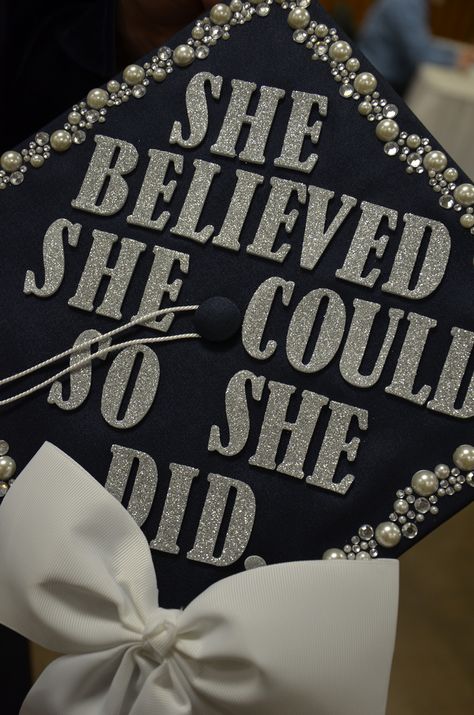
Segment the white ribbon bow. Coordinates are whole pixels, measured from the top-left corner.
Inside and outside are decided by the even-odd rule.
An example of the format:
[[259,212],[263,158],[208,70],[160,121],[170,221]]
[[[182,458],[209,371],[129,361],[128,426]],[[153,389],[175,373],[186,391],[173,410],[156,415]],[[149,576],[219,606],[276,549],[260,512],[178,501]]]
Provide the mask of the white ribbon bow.
[[160,609],[153,563],[146,538],[126,510],[88,473],[54,445],[45,443],[10,489],[0,509],[0,622],[56,652],[67,653],[48,667],[25,700],[20,715],[306,715],[382,715],[385,709],[395,634],[398,597],[398,563],[394,560],[300,562],[264,567],[225,578],[206,590],[183,610]]

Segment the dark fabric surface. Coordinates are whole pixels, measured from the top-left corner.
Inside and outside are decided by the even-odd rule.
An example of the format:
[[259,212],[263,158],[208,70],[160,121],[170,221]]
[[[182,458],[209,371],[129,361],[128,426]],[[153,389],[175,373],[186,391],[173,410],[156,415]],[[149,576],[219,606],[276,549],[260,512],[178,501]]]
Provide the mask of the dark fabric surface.
[[[214,295],[228,297],[243,311],[261,281],[277,275],[297,283],[290,309],[276,308],[268,337],[278,339],[279,348],[269,361],[261,364],[247,356],[238,337],[223,345],[201,342],[169,344],[158,348],[162,377],[155,405],[145,420],[133,430],[117,432],[99,416],[102,388],[111,360],[94,365],[92,394],[82,408],[69,414],[49,406],[43,392],[2,411],[0,426],[20,466],[26,463],[46,439],[56,443],[104,484],[110,463],[110,446],[116,443],[149,452],[158,463],[159,481],[157,496],[144,530],[150,540],[155,537],[169,481],[169,464],[174,462],[198,468],[201,476],[194,483],[180,539],[179,557],[152,551],[163,606],[183,606],[213,582],[243,569],[243,559],[225,570],[186,559],[186,553],[192,548],[207,489],[207,474],[214,472],[244,481],[252,487],[257,501],[257,520],[246,554],[261,554],[269,563],[320,557],[327,547],[343,545],[362,523],[376,524],[388,517],[396,490],[409,484],[413,472],[449,461],[457,445],[472,441],[472,423],[437,414],[385,394],[394,369],[406,327],[397,336],[379,385],[363,392],[341,380],[337,360],[316,376],[298,373],[289,366],[284,349],[289,320],[298,300],[317,287],[331,288],[342,296],[349,316],[354,298],[378,302],[383,308],[366,359],[369,367],[377,356],[389,307],[436,317],[439,326],[424,357],[419,384],[436,385],[454,326],[472,330],[472,262],[470,240],[458,225],[458,215],[441,209],[425,178],[407,177],[399,161],[386,157],[371,125],[358,116],[356,103],[340,98],[337,86],[324,64],[311,62],[309,52],[292,41],[285,11],[273,6],[270,18],[258,18],[232,31],[232,38],[213,47],[208,59],[173,73],[163,85],[150,87],[147,97],[110,112],[107,122],[94,131],[132,142],[140,151],[140,166],[128,177],[129,201],[118,215],[105,219],[71,209],[71,199],[77,195],[95,146],[92,137],[65,156],[53,158],[20,187],[4,192],[0,199],[1,243],[4,268],[0,288],[2,338],[8,348],[0,355],[0,375],[14,373],[71,345],[81,331],[94,327],[103,332],[117,327],[116,321],[68,308],[67,301],[74,294],[90,248],[92,229],[100,229],[145,242],[148,247],[138,266],[124,304],[124,322],[136,312],[150,268],[154,244],[189,253],[191,266],[179,296],[179,304],[197,304]],[[414,302],[387,295],[380,290],[390,271],[401,231],[396,231],[379,266],[383,275],[371,290],[337,280],[334,272],[341,267],[356,226],[358,212],[349,220],[314,271],[301,271],[298,266],[304,221],[301,217],[288,241],[294,246],[283,265],[258,259],[244,252],[255,233],[268,192],[271,175],[313,184],[398,210],[400,226],[406,211],[447,223],[452,237],[452,256],[442,288],[425,300]],[[206,451],[211,424],[225,425],[224,394],[229,379],[242,368],[297,387],[297,396],[305,389],[369,411],[369,431],[364,433],[354,466],[341,459],[337,479],[352,471],[357,477],[346,497],[328,493],[282,474],[249,467],[248,460],[254,454],[269,391],[266,387],[263,401],[251,404],[252,430],[247,446],[238,457],[228,458]],[[149,147],[175,151],[167,142],[174,119],[186,122],[184,94],[192,73],[206,70],[225,78],[221,101],[212,102],[209,131],[204,144],[194,151],[177,150],[185,156],[185,170],[169,208],[173,217],[163,234],[128,225],[125,220],[133,207],[145,173]],[[265,175],[242,236],[242,250],[237,254],[172,236],[168,230],[176,221],[192,175],[192,161],[197,158],[218,163],[222,169],[209,196],[201,224],[220,227],[235,183],[235,169],[241,168]],[[215,142],[228,104],[232,77],[286,89],[287,95],[278,112],[268,145],[266,166],[258,167],[211,155],[208,148]],[[272,162],[279,154],[291,107],[290,96],[293,89],[317,92],[330,98],[318,149],[319,162],[311,176],[276,168]],[[66,250],[66,278],[57,296],[42,301],[22,293],[26,269],[41,270],[42,234],[60,216],[83,224],[78,248]],[[430,517],[419,529],[423,536],[470,501],[469,489],[444,501],[438,517]],[[381,81],[382,94],[400,106],[399,122],[408,132],[426,132],[389,86]],[[311,443],[311,469],[325,430],[320,428]],[[193,330],[189,317],[177,318],[172,332]],[[405,539],[389,555],[397,556],[414,543]],[[316,4],[311,13],[331,23],[321,8]],[[291,406],[290,418],[295,418],[300,397]],[[190,36],[186,30],[172,45]],[[337,200],[330,209],[331,219],[339,204]]]

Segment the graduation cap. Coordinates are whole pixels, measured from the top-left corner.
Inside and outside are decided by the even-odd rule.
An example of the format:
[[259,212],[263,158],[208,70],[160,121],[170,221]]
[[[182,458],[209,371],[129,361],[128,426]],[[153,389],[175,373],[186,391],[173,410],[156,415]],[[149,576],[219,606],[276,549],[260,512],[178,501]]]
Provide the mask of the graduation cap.
[[[32,515],[16,526],[16,560],[28,559],[26,574],[34,572],[31,550],[52,549],[47,525],[70,524],[74,550],[93,554],[93,506],[105,500],[99,532],[114,554],[128,552],[124,533],[146,541],[157,576],[161,608],[180,609],[230,577],[247,576],[243,590],[258,602],[257,575],[274,571],[254,567],[322,560],[329,580],[342,563],[395,558],[472,501],[474,481],[473,413],[474,409],[472,286],[473,184],[317,3],[232,0],[229,5],[219,4],[171,42],[98,89],[19,148],[1,156],[0,199],[2,261],[0,387],[0,476],[4,505]],[[92,475],[131,514],[115,508],[85,473]],[[315,705],[296,698],[296,711],[302,715]],[[285,699],[267,712],[288,712]],[[359,712],[379,712],[366,702]],[[76,528],[76,514],[83,513],[84,524]],[[8,620],[21,631],[20,616]]]

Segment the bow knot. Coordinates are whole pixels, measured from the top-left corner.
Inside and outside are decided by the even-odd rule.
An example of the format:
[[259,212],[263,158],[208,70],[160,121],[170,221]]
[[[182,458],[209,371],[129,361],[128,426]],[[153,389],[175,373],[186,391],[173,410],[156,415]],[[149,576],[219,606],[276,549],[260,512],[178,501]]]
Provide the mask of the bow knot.
[[177,636],[177,621],[178,617],[181,612],[177,610],[167,610],[159,608],[154,616],[146,623],[142,639],[144,649],[153,654],[153,658],[160,664],[168,657],[176,642]]

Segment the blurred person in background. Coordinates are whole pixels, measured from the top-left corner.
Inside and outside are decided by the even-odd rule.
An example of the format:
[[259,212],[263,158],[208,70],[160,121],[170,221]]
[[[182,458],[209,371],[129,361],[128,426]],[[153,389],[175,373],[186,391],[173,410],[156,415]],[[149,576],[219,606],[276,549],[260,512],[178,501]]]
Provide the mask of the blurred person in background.
[[367,57],[401,95],[405,93],[420,63],[433,63],[465,69],[474,63],[474,46],[460,49],[438,40],[431,34],[430,19],[430,5],[444,5],[446,0],[377,0],[369,12],[359,35],[359,46]]

